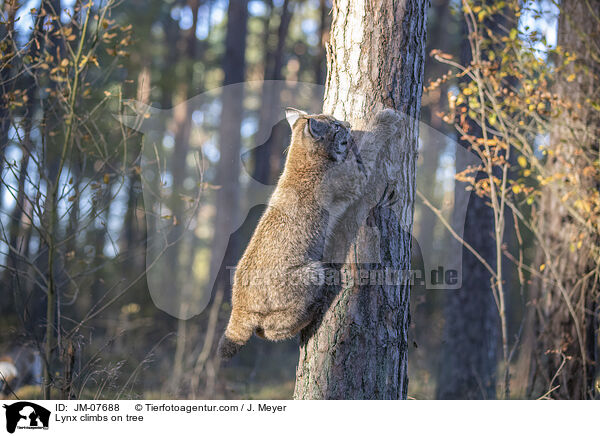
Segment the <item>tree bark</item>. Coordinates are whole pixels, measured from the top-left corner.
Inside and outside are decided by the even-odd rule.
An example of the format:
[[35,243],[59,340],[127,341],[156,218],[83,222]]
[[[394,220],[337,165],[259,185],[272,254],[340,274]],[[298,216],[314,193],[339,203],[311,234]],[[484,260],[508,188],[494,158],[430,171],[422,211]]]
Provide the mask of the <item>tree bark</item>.
[[[405,114],[406,120],[388,152],[382,152],[374,174],[375,187],[367,196],[379,198],[387,184],[400,196],[394,209],[385,207],[370,209],[366,199],[352,206],[346,215],[358,217],[357,223],[364,223],[367,217],[380,233],[379,264],[369,263],[368,229],[363,225],[353,246],[346,251],[353,264],[342,267],[344,271],[351,270],[355,277],[378,273],[409,270],[414,200],[418,126],[422,87],[425,50],[427,0],[408,0],[404,1],[382,0],[373,2],[342,0],[334,2],[331,38],[328,48],[328,73],[326,84],[324,111],[351,123],[354,129],[363,129],[378,110],[386,106]],[[407,336],[409,320],[409,282],[407,274],[401,274],[395,284],[362,284],[351,280],[349,286],[329,290],[331,302],[319,320],[301,333],[300,359],[296,376],[295,399],[405,399],[407,394]]]
[[[600,280],[597,263],[593,260],[592,247],[598,247],[598,235],[587,234],[575,250],[582,227],[567,209],[563,200],[564,192],[558,192],[556,182],[542,189],[538,227],[543,236],[543,245],[546,251],[540,250],[540,263],[545,265],[544,278],[535,282],[533,300],[536,304],[536,323],[538,338],[536,375],[542,384],[538,393],[544,393],[559,385],[550,395],[555,398],[582,399],[597,397],[600,392],[594,386],[594,376],[597,372],[599,353],[598,327],[599,319],[598,308]],[[600,40],[600,23],[597,18],[600,1],[562,0],[559,19],[558,44],[565,52],[574,53],[577,58],[557,79],[555,91],[561,101],[572,105],[572,111],[565,111],[553,123],[550,140],[551,151],[545,167],[549,175],[567,174],[575,176],[583,191],[591,192],[598,189],[598,181],[586,176],[583,170],[589,163],[589,159],[597,159],[600,128],[600,115],[591,106],[588,98],[597,102],[600,69],[598,44]],[[571,74],[575,79],[567,79]]]

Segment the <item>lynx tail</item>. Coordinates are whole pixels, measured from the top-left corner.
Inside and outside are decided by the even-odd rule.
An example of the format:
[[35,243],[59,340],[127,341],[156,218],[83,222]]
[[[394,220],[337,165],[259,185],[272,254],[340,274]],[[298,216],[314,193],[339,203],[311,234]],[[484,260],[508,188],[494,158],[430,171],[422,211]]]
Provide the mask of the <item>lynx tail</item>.
[[226,362],[232,358],[246,343],[250,338],[255,329],[254,320],[246,314],[243,314],[233,309],[227,328],[220,341],[218,347],[218,354],[222,361]]

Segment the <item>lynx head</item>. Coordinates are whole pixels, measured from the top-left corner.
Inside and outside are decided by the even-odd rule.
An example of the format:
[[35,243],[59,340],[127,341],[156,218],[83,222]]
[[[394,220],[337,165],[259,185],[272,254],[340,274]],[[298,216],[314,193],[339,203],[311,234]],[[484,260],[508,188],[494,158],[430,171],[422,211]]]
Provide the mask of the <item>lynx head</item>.
[[292,129],[292,138],[289,152],[290,158],[305,159],[323,162],[340,162],[346,159],[353,145],[350,127],[349,123],[338,120],[331,116],[322,114],[310,115],[298,109],[286,108],[286,117]]

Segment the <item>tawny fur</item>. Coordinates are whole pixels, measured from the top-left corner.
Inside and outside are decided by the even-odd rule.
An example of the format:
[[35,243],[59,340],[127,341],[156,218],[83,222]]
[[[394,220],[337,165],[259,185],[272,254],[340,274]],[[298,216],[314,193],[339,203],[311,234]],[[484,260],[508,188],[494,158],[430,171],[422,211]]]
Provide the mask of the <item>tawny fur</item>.
[[321,259],[332,226],[351,204],[363,195],[380,150],[397,131],[400,118],[393,110],[387,109],[378,113],[372,129],[360,136],[352,133],[348,124],[327,115],[308,115],[299,111],[288,110],[287,115],[292,128],[292,137],[284,169],[268,205],[236,269],[232,291],[232,313],[226,330],[219,345],[219,355],[225,360],[231,358],[250,338],[253,333],[268,340],[277,341],[292,338],[313,320],[322,303],[322,286],[318,280],[326,271]]

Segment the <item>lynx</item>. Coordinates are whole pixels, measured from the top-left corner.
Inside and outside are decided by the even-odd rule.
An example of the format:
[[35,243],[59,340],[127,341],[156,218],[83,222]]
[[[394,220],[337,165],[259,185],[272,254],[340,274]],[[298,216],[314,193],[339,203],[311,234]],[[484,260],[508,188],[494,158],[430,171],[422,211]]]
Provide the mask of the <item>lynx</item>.
[[323,284],[318,278],[323,277],[325,266],[322,261],[323,251],[328,242],[332,226],[354,202],[364,195],[379,152],[397,132],[400,116],[390,108],[377,113],[372,129],[361,134],[351,131],[349,124],[327,115],[310,115],[295,109],[286,109],[286,117],[292,129],[292,136],[283,172],[267,207],[235,271],[232,292],[232,313],[218,350],[221,359],[228,360],[249,340],[253,333],[266,340],[279,341],[293,337],[312,322],[322,305]]

